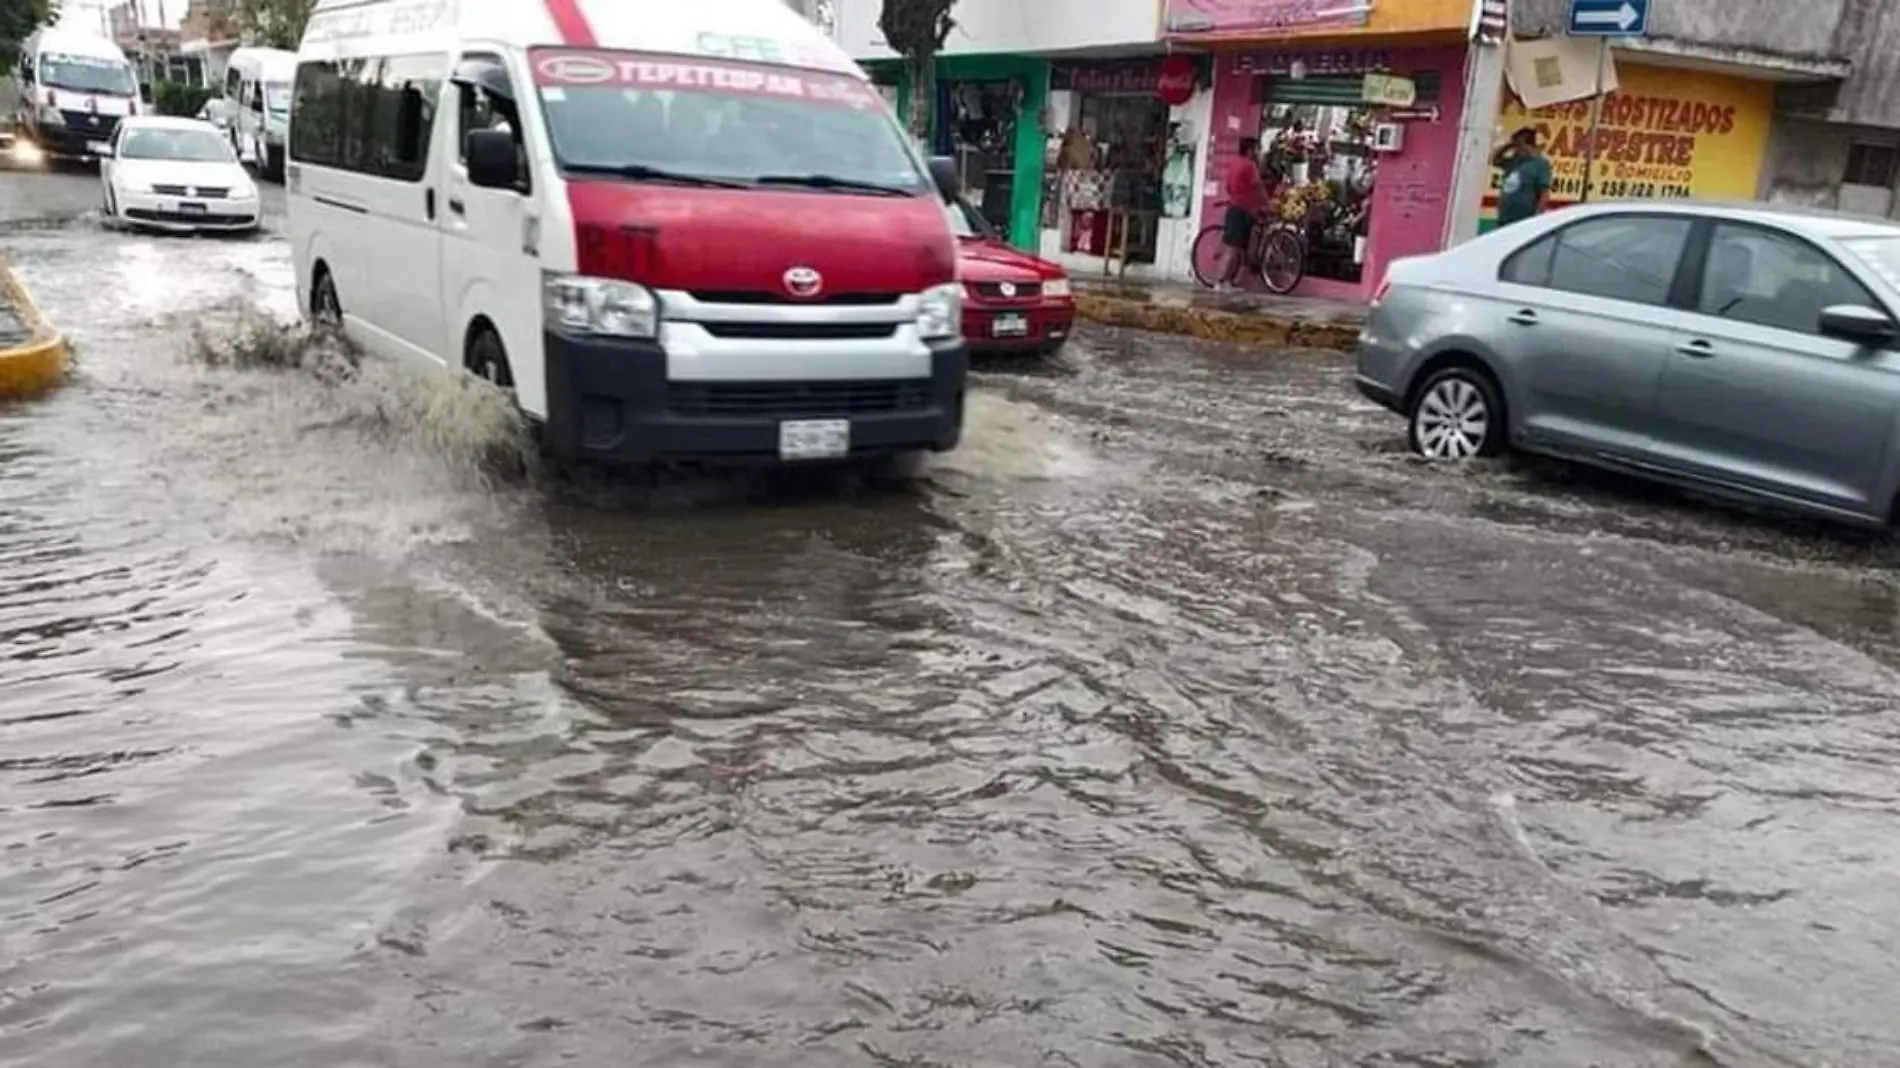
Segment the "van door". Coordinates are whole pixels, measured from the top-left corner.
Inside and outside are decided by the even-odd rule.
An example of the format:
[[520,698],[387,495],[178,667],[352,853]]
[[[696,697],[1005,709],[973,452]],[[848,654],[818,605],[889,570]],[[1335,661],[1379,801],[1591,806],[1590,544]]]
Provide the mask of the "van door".
[[447,55],[410,55],[385,58],[365,77],[368,108],[367,147],[377,178],[369,204],[378,232],[369,244],[373,262],[363,265],[373,284],[365,287],[374,322],[393,336],[400,358],[441,362],[455,354],[447,345],[440,305],[442,260],[438,225],[442,214],[435,183],[444,163],[432,146],[447,68]]
[[[475,52],[463,55],[457,66],[458,76],[444,101],[453,101],[454,134],[443,182],[442,305],[450,310],[453,350],[465,356],[471,325],[485,317],[498,331],[509,360],[513,387],[523,411],[538,417],[546,413],[546,381],[542,364],[540,227],[539,190],[528,162],[520,93],[533,91],[527,80],[512,75],[502,55]],[[516,190],[481,189],[469,183],[465,140],[470,130],[504,128],[513,132],[524,175],[523,187]],[[506,95],[463,81],[462,73],[473,69],[472,64],[489,64],[489,86],[507,86]]]

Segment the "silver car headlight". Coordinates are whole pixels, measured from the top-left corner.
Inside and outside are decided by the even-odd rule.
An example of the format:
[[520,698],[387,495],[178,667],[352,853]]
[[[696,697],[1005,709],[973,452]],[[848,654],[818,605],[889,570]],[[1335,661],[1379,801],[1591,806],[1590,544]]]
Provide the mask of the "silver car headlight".
[[963,302],[963,291],[960,284],[950,283],[928,289],[921,295],[917,323],[920,337],[925,340],[949,340],[961,337],[961,314]]
[[660,301],[650,289],[636,283],[567,274],[549,273],[544,279],[544,321],[552,328],[563,333],[651,339],[658,335]]

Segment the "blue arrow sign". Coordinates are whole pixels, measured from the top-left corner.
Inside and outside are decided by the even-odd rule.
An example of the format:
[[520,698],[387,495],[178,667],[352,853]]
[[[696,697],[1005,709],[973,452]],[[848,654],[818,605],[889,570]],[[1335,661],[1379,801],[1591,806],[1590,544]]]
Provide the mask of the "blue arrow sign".
[[1651,0],[1569,0],[1567,31],[1571,36],[1646,36],[1651,7]]

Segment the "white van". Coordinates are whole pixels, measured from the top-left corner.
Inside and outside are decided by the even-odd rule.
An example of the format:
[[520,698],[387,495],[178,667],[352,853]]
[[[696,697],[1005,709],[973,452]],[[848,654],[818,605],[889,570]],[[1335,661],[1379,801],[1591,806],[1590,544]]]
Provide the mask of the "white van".
[[75,157],[96,156],[111,140],[122,117],[141,113],[138,79],[132,65],[114,42],[98,36],[48,29],[36,32],[22,43],[18,70],[19,94],[11,119],[15,134],[47,153]]
[[831,40],[780,0],[706,0],[670,4],[601,0],[318,0],[299,54],[287,171],[289,228],[300,300],[307,315],[339,325],[370,353],[475,372],[509,388],[552,452],[612,461],[682,458],[736,461],[858,460],[955,447],[961,431],[966,370],[955,246],[943,204],[949,161],[923,159],[862,71]]
[[223,91],[231,141],[241,161],[255,168],[261,176],[281,180],[297,56],[295,52],[242,46],[234,51],[228,60]]

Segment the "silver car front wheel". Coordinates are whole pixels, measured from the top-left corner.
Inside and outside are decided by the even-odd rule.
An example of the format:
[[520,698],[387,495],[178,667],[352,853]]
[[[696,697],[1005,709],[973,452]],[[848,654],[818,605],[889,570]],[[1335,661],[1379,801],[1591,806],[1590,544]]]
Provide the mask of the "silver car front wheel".
[[1484,373],[1465,367],[1454,367],[1435,374],[1419,392],[1411,410],[1409,433],[1412,449],[1426,459],[1459,461],[1498,453],[1503,445],[1502,407],[1495,387]]

